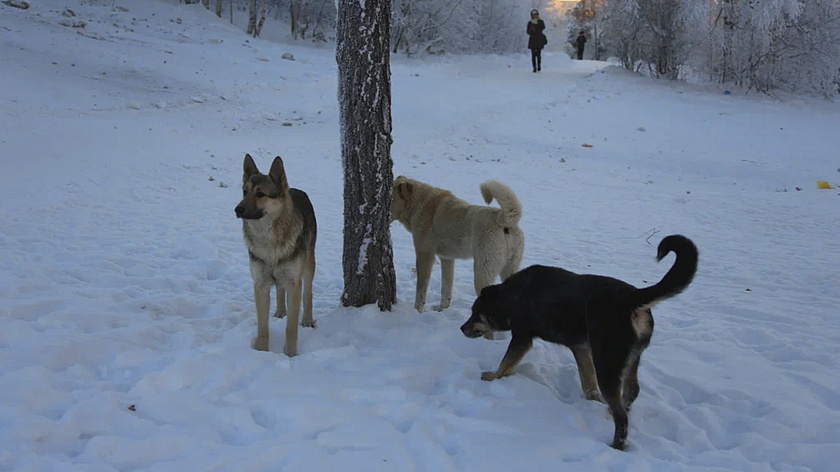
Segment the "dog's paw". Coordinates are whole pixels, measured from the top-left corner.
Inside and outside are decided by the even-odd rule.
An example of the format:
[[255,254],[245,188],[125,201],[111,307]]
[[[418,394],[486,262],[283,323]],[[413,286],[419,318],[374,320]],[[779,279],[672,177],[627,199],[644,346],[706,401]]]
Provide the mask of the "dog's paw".
[[297,349],[298,348],[287,345],[285,346],[284,347],[284,354],[289,357],[295,357],[297,354]]
[[450,308],[451,304],[451,300],[442,300],[440,304],[439,305],[435,305],[433,308],[435,311],[440,312],[448,308]]
[[262,351],[269,351],[269,337],[257,337],[254,341],[253,346],[255,350]]
[[285,308],[281,309],[279,309],[275,312],[274,316],[277,318],[284,318],[287,314],[287,312]]
[[491,381],[499,378],[501,377],[496,374],[496,372],[488,371],[482,373],[481,378],[484,381]]
[[591,401],[595,401],[603,403],[601,399],[601,397],[599,391],[595,390],[596,391],[587,391],[582,394],[582,397],[587,400]]
[[424,304],[415,304],[414,308],[419,312],[417,313],[423,313],[424,311]]
[[314,329],[316,326],[316,321],[314,320],[304,320],[301,322],[301,326]]
[[628,444],[626,440],[624,440],[618,441],[614,440],[611,445],[612,448],[621,451],[627,451],[628,447]]

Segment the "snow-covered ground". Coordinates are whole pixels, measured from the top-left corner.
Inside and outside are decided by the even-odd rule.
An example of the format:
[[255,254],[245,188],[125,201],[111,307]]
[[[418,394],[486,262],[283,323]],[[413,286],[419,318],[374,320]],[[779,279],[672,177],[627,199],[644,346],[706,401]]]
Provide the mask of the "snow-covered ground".
[[[840,461],[840,190],[817,190],[816,180],[840,184],[840,105],[805,98],[785,101],[641,78],[601,64],[547,53],[542,74],[530,73],[529,56],[393,58],[394,170],[480,203],[478,184],[491,177],[510,183],[524,205],[525,261],[619,277],[638,286],[658,281],[674,258],[655,264],[655,245],[668,233],[692,237],[702,252],[698,276],[685,293],[656,307],[656,330],[639,372],[642,391],[631,415],[628,453],[608,448],[614,426],[603,405],[582,399],[573,357],[565,348],[539,342],[511,378],[481,383],[480,372],[498,366],[507,341],[468,340],[458,330],[473,302],[471,263],[457,262],[454,306],[441,313],[414,313],[413,249],[407,231],[393,225],[400,304],[393,313],[337,308],[341,289],[341,178],[334,50],[329,46],[252,39],[197,5],[184,6],[173,0],[30,0],[31,9],[0,8],[0,470],[439,471],[546,470],[589,471],[832,471]],[[248,151],[265,170],[275,155],[283,155],[291,184],[310,193],[319,223],[315,288],[316,330],[302,330],[297,358],[282,355],[284,321],[272,320],[271,353],[251,350],[256,324],[247,256],[233,209],[239,200],[242,158]],[[435,271],[428,300],[437,303],[441,276]]]

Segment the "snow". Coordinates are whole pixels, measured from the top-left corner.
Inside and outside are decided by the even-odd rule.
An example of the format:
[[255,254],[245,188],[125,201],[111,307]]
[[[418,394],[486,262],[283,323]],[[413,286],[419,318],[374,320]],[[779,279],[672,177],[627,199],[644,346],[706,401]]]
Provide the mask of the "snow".
[[[508,341],[467,340],[458,330],[474,298],[470,261],[457,262],[452,308],[439,312],[414,312],[414,253],[409,233],[392,225],[399,300],[394,312],[337,308],[342,289],[342,182],[334,52],[331,46],[253,39],[198,6],[167,0],[108,1],[32,0],[29,11],[0,6],[0,219],[0,470],[463,471],[481,470],[740,471],[830,471],[840,462],[840,274],[838,190],[817,190],[817,179],[840,185],[840,104],[802,98],[781,102],[762,95],[724,94],[713,88],[645,79],[598,63],[545,54],[543,73],[531,74],[528,54],[392,60],[395,174],[421,179],[479,205],[479,183],[494,177],[511,185],[522,203],[526,247],[523,267],[537,262],[614,276],[640,286],[659,280],[674,258],[655,263],[655,244],[668,233],[691,236],[702,253],[697,278],[685,293],[656,307],[656,331],[640,367],[641,393],[631,414],[628,453],[608,448],[614,426],[603,405],[582,399],[575,365],[569,350],[538,341],[511,378],[482,383],[479,372],[497,367]],[[250,349],[256,322],[247,256],[234,213],[246,151],[265,169],[275,155],[283,156],[290,184],[309,193],[319,225],[314,293],[316,329],[301,329],[297,358],[282,355],[284,322],[272,319],[271,353]],[[68,6],[87,27],[60,26]],[[440,272],[435,269],[428,300],[439,300]]]

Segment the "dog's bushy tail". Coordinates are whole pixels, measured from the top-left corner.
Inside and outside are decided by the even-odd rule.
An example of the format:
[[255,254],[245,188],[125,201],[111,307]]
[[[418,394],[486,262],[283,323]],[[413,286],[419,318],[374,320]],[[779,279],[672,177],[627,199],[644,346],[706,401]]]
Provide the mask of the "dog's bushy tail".
[[633,303],[635,307],[651,306],[662,300],[672,297],[682,292],[692,281],[696,273],[698,261],[698,250],[691,240],[681,235],[670,235],[663,239],[658,246],[657,261],[660,261],[671,252],[676,253],[676,261],[660,282],[652,286],[637,290],[633,295]]
[[502,217],[500,224],[504,226],[517,225],[522,215],[522,208],[518,199],[512,190],[506,185],[501,182],[494,180],[490,180],[483,182],[480,186],[481,193],[485,202],[489,204],[496,198],[502,210]]

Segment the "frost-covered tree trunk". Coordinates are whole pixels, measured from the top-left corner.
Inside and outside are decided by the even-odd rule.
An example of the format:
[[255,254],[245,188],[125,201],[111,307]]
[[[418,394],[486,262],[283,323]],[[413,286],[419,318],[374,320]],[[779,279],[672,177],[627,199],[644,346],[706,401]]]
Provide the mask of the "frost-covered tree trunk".
[[376,302],[381,311],[390,310],[396,298],[396,281],[390,232],[390,212],[393,177],[390,150],[391,142],[391,100],[389,55],[391,0],[338,0],[336,55],[339,73],[338,92],[340,114],[342,162],[344,171],[344,240],[343,253],[344,291],[341,298],[342,306],[360,306]]
[[300,1],[302,0],[292,0],[290,6],[290,16],[291,32],[294,39],[298,39],[300,32],[300,23],[299,25],[301,8]]
[[257,0],[249,0],[249,20],[247,29],[246,34],[256,37],[257,23]]
[[267,9],[267,0],[262,0],[262,5],[260,18],[258,24],[257,22],[256,28],[254,33],[254,37],[258,37],[264,24],[266,19]]

